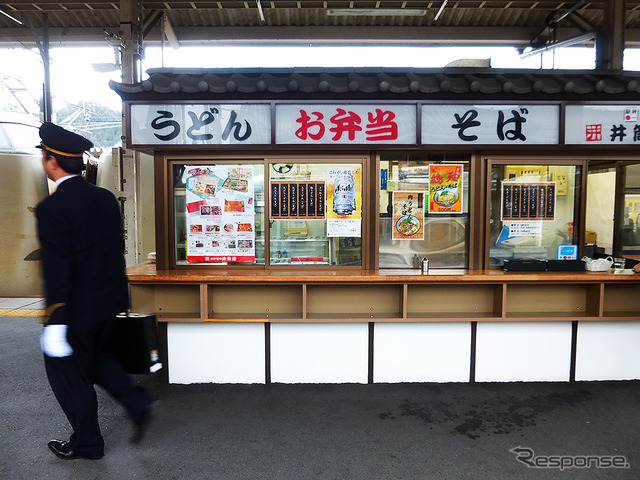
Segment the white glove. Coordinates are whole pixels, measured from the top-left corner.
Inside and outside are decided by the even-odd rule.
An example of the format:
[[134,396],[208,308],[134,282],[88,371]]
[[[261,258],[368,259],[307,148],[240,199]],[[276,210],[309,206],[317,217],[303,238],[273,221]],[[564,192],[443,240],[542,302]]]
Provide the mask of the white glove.
[[67,333],[68,325],[60,324],[56,324],[54,325],[46,325],[43,330],[41,337],[41,348],[44,354],[50,357],[68,357],[74,352],[67,340]]

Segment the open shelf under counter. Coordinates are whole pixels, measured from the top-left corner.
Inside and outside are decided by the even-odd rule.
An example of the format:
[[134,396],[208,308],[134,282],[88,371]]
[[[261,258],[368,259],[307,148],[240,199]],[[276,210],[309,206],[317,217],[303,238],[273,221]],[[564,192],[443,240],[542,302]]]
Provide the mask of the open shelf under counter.
[[390,318],[399,318],[403,316],[403,288],[401,284],[355,284],[342,285],[333,283],[325,284],[314,284],[308,283],[306,289],[305,310],[308,318],[331,318],[337,315],[347,318],[361,319]]
[[267,315],[251,313],[221,312],[203,319],[206,322],[255,323],[288,322],[299,322],[303,321],[301,316],[297,314],[274,312]]
[[586,312],[548,311],[542,312],[510,312],[501,320],[508,321],[533,322],[548,321],[580,321],[597,320],[602,318],[596,316],[587,314]]
[[250,284],[207,284],[206,289],[207,318],[232,318],[242,316],[249,318],[295,318],[302,319],[303,313],[303,287],[299,284],[274,284],[270,283]]
[[[155,313],[157,321],[163,323],[169,323],[178,322],[185,323],[202,322],[202,318],[200,314],[189,313],[185,312],[167,312],[157,311],[151,313]],[[149,310],[145,310],[145,314],[151,311]]]
[[502,284],[471,284],[467,283],[463,284],[448,283],[444,284],[428,282],[430,283],[412,284],[407,285],[407,318],[444,319],[469,318],[478,319],[501,318],[503,309],[504,288]]
[[640,316],[640,290],[637,284],[617,283],[605,283],[603,295],[603,316],[617,318],[636,317]]
[[623,321],[640,321],[640,275],[605,272],[507,272],[500,270],[458,270],[432,269],[424,274],[418,270],[304,269],[181,269],[157,271],[154,264],[142,264],[128,269],[133,309],[136,313],[156,313],[162,322],[267,322],[271,323],[404,322],[516,322],[616,320]]
[[427,322],[431,323],[444,322],[461,322],[484,321],[499,321],[505,319],[495,315],[491,312],[482,312],[452,311],[450,312],[410,312],[403,321],[410,322]]
[[139,313],[154,313],[159,321],[165,322],[180,321],[201,321],[202,317],[201,310],[201,295],[199,285],[180,283],[131,283],[130,287],[131,305],[132,312]]
[[394,313],[381,313],[373,314],[346,312],[337,312],[335,313],[308,313],[306,316],[304,321],[313,322],[326,322],[330,323],[335,322],[347,322],[351,323],[374,322],[387,322],[392,321],[401,322],[406,320]]
[[536,318],[546,317],[552,318],[568,318],[599,317],[601,294],[601,284],[577,283],[561,283],[551,284],[540,282],[535,284],[508,284],[506,292],[506,316],[512,318],[523,318],[527,317]]

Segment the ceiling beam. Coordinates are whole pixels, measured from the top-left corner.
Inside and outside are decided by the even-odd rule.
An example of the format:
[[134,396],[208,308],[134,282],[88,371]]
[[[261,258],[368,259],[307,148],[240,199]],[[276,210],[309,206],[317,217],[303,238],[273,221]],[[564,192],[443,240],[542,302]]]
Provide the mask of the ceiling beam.
[[[175,34],[180,40],[180,45],[306,45],[365,45],[448,46],[511,46],[517,48],[524,48],[530,45],[531,38],[536,34],[538,29],[530,29],[519,27],[494,27],[490,29],[479,27],[264,27],[219,27],[215,28],[201,27],[180,28],[174,26]],[[50,28],[51,43],[57,46],[105,46],[104,28]],[[0,32],[0,47],[36,47],[30,30],[25,28],[2,28]],[[636,29],[625,29],[625,47],[640,47],[640,31]],[[155,29],[145,37],[145,46],[159,46],[161,42],[159,29]],[[558,29],[558,37],[567,38],[578,35],[583,32],[575,28]]]

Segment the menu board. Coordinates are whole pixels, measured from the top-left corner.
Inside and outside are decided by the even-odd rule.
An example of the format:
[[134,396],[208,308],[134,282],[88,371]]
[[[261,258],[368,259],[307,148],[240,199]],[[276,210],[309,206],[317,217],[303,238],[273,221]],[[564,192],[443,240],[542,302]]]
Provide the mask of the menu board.
[[253,166],[246,166],[217,165],[215,166],[187,166],[186,194],[187,242],[187,261],[202,263],[236,263],[255,262],[255,209],[253,175]]
[[325,219],[325,182],[303,181],[272,181],[270,186],[271,190],[270,201],[271,207],[270,211],[271,219]]
[[524,183],[502,182],[502,194],[501,217],[503,221],[514,220],[555,220],[556,182]]

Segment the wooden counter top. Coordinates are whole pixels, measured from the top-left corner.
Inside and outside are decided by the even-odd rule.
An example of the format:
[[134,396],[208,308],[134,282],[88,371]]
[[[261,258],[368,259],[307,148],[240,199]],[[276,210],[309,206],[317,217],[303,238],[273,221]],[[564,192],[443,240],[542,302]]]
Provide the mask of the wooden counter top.
[[128,279],[134,283],[180,283],[184,282],[189,283],[423,283],[427,282],[440,283],[444,282],[459,283],[529,283],[533,282],[548,283],[634,282],[640,282],[640,274],[634,274],[630,268],[620,273],[614,273],[612,269],[607,272],[506,272],[499,269],[489,270],[431,269],[428,274],[422,274],[419,270],[399,269],[361,270],[346,270],[334,271],[309,269],[309,271],[272,269],[273,270],[217,269],[213,270],[193,269],[156,270],[155,264],[145,263],[127,268]]

